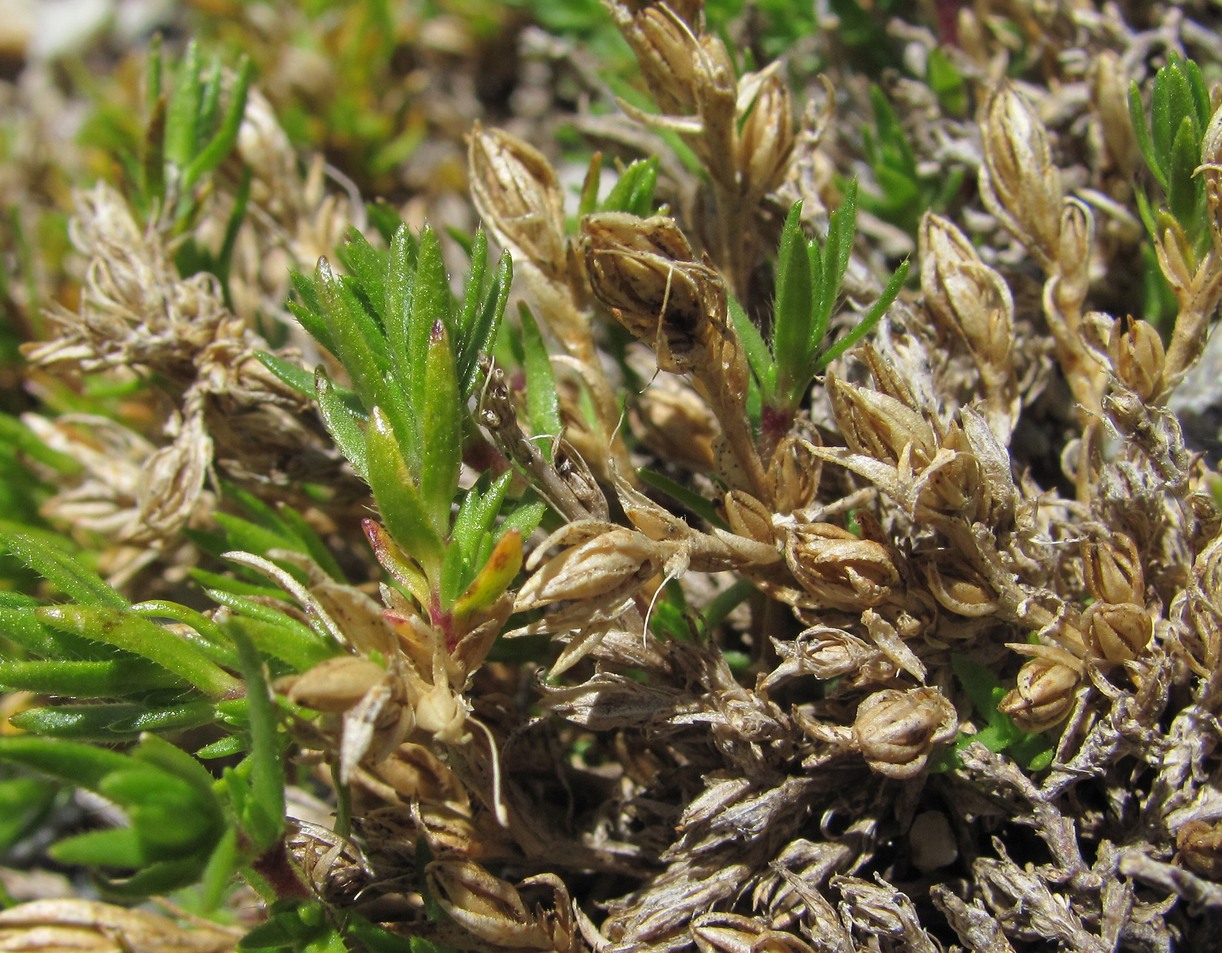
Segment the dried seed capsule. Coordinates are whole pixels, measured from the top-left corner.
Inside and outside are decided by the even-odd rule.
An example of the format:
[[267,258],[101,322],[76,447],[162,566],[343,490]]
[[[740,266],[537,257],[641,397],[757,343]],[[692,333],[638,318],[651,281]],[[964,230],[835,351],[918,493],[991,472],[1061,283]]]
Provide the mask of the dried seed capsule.
[[1025,662],[1018,673],[1016,688],[1007,694],[998,705],[998,711],[1010,716],[1021,729],[1033,732],[1042,731],[1058,723],[1068,715],[1081,679],[1080,674],[1066,664],[1041,657],[1034,657]]
[[1083,570],[1088,590],[1096,600],[1114,604],[1144,602],[1145,586],[1142,564],[1135,542],[1127,535],[1116,533],[1106,540],[1088,542],[1083,551]]
[[996,613],[1000,607],[994,591],[980,574],[962,562],[956,560],[952,562],[932,561],[926,567],[926,578],[930,592],[942,607],[956,614],[970,618],[984,617]]
[[1203,136],[1200,172],[1204,182],[1206,201],[1213,233],[1214,247],[1222,247],[1222,105],[1213,114]]
[[860,539],[847,531],[828,523],[802,523],[791,528],[785,546],[786,561],[795,578],[812,596],[830,606],[858,610],[877,605],[885,599],[893,585],[899,582],[900,576],[886,547],[871,540]]
[[789,91],[784,81],[775,74],[769,74],[763,81],[753,107],[742,127],[737,146],[737,164],[744,178],[743,189],[747,194],[762,195],[775,189],[783,178],[787,169],[794,142],[793,123]]
[[1063,195],[1059,171],[1053,164],[1046,130],[1036,111],[1009,82],[1003,82],[990,96],[985,106],[982,123],[984,159],[980,174],[980,189],[986,205],[1030,250],[1047,272],[1051,271],[1058,257]]
[[1108,353],[1116,378],[1143,401],[1149,401],[1162,390],[1165,352],[1160,335],[1148,322],[1130,317],[1114,321],[1108,344]]
[[1097,659],[1115,663],[1122,663],[1137,658],[1145,649],[1153,636],[1153,620],[1143,606],[1131,603],[1112,604],[1099,602],[1089,607],[1083,617],[1088,648]]
[[777,513],[789,513],[809,506],[818,490],[823,463],[815,454],[814,446],[806,440],[791,436],[785,436],[773,452],[769,465],[768,479],[773,491],[773,507]]
[[1200,820],[1193,820],[1182,825],[1177,833],[1176,842],[1180,859],[1184,865],[1200,875],[1216,881],[1222,881],[1222,821],[1207,822]]
[[934,745],[951,740],[958,731],[958,720],[953,704],[934,688],[915,688],[905,691],[886,689],[876,692],[865,699],[858,708],[853,727],[853,735],[869,766],[875,771],[888,777],[899,779],[913,778],[923,770]]
[[695,260],[692,249],[673,219],[659,216],[644,219],[625,213],[605,213],[587,216],[581,224],[585,260],[593,292],[632,334],[656,351],[659,368],[676,373],[689,372],[704,353],[703,344],[709,339],[709,315],[715,308],[715,299],[724,295],[717,273]]
[[725,495],[724,502],[727,523],[734,534],[760,542],[771,543],[775,540],[771,512],[763,503],[744,491],[732,490]]
[[689,26],[666,3],[646,8],[634,17],[632,26],[624,33],[636,56],[643,76],[654,100],[663,113],[671,115],[687,115],[696,111],[696,67],[700,54],[700,43]]
[[951,221],[928,212],[922,221],[920,231],[921,282],[927,308],[938,321],[961,335],[976,362],[986,385],[1003,380],[1011,373],[1010,354],[1013,337],[1013,299],[1008,285],[999,273],[982,262],[971,243]]
[[849,446],[855,452],[868,455],[892,465],[898,462],[906,448],[911,449],[913,465],[922,468],[934,457],[937,445],[936,436],[932,428],[918,412],[896,398],[875,390],[841,381],[830,372],[827,376],[827,388],[835,416]]
[[527,143],[499,129],[485,129],[477,122],[470,135],[469,160],[472,196],[479,214],[502,243],[549,274],[558,275],[564,271],[566,259],[562,189],[554,171],[544,156]]

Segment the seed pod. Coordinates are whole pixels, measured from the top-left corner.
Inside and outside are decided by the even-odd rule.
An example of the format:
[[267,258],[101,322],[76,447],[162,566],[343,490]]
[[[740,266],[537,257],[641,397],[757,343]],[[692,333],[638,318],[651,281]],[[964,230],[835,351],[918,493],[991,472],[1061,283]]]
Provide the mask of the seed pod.
[[776,512],[782,514],[790,513],[810,505],[817,493],[821,477],[822,462],[815,454],[814,446],[809,442],[787,434],[779,443],[773,453],[769,464],[768,479],[773,492],[773,507]]
[[1131,317],[1114,321],[1108,343],[1108,354],[1115,377],[1143,401],[1150,401],[1162,390],[1165,352],[1161,337],[1149,322]]
[[742,490],[732,490],[725,495],[724,502],[727,523],[733,534],[760,542],[773,543],[775,536],[770,510],[756,498]]
[[982,121],[984,160],[980,173],[980,190],[986,207],[1025,244],[1046,271],[1052,271],[1058,258],[1063,195],[1059,171],[1052,163],[1046,128],[1033,107],[1006,81],[994,90],[985,104]]
[[1145,649],[1153,636],[1153,620],[1143,606],[1131,603],[1110,604],[1099,602],[1089,607],[1083,616],[1083,623],[1088,648],[1095,658],[1112,663],[1122,663],[1137,658]]
[[915,688],[905,691],[886,689],[873,693],[862,702],[857,711],[852,731],[853,735],[869,766],[875,771],[888,777],[899,779],[911,779],[923,770],[934,745],[951,740],[958,732],[958,720],[953,704],[934,688]]
[[951,221],[927,212],[920,227],[921,282],[927,308],[936,319],[962,337],[977,364],[986,385],[1005,380],[1011,372],[1010,353],[1014,335],[1012,295],[1008,285],[999,273],[982,262],[971,243]]
[[1083,570],[1087,587],[1093,598],[1102,602],[1115,604],[1144,602],[1145,586],[1142,562],[1135,543],[1129,536],[1115,532],[1106,540],[1092,541],[1086,544],[1083,551]]
[[1110,49],[1096,52],[1089,69],[1088,76],[1091,103],[1098,118],[1098,124],[1107,153],[1120,178],[1128,180],[1135,172],[1141,157],[1128,108],[1128,82],[1118,54]]
[[996,613],[1000,608],[995,591],[978,572],[959,560],[939,560],[930,560],[926,568],[926,578],[929,589],[937,602],[944,608],[958,615],[970,618],[985,617]]
[[476,863],[459,859],[444,859],[430,862],[425,871],[431,891],[450,918],[479,939],[498,946],[543,950],[552,948],[546,927],[533,916],[512,884],[495,877]]
[[1042,731],[1058,723],[1070,713],[1081,678],[1080,674],[1068,665],[1042,657],[1035,657],[1026,661],[1019,670],[1016,688],[1009,692],[998,705],[998,711],[1010,716],[1019,727],[1030,732]]
[[563,203],[563,193],[554,170],[543,155],[527,143],[499,129],[485,129],[477,122],[470,135],[468,159],[473,200],[480,215],[502,244],[511,249],[515,255],[528,259],[549,275],[555,276],[564,272],[566,261]]
[[788,87],[780,77],[772,73],[764,78],[752,109],[742,127],[737,144],[737,165],[743,177],[743,191],[750,195],[762,195],[776,189],[785,176],[794,143],[793,121]]
[[813,953],[812,947],[796,935],[770,928],[759,919],[731,913],[719,912],[709,912],[692,919],[690,930],[699,953]]
[[341,712],[350,709],[375,686],[386,678],[387,670],[368,659],[352,656],[340,656],[324,660],[293,680],[287,691],[287,697],[293,702],[318,711]]
[[709,472],[715,466],[713,443],[718,431],[716,422],[706,403],[702,401],[693,389],[676,378],[659,375],[642,394],[633,411],[640,437],[648,447],[660,457],[696,472]]
[[642,75],[659,109],[667,115],[689,115],[696,110],[696,68],[700,55],[700,45],[690,26],[677,15],[667,3],[647,7],[634,17],[630,28],[625,31],[625,36],[638,60]]
[[1056,302],[1063,312],[1070,313],[1079,311],[1086,297],[1090,281],[1089,266],[1094,234],[1093,215],[1085,204],[1075,199],[1066,199],[1062,207],[1057,263],[1060,276],[1056,286]]
[[1200,820],[1192,820],[1182,825],[1176,834],[1176,843],[1182,863],[1195,872],[1214,881],[1222,881],[1222,821],[1207,822]]
[[581,227],[585,261],[593,292],[633,335],[655,351],[660,369],[676,373],[691,372],[702,355],[710,333],[709,319],[719,295],[725,299],[720,277],[711,268],[696,261],[688,241],[672,219],[660,216],[644,219],[624,213],[605,213],[584,217]]
[[881,603],[901,577],[886,547],[876,542],[859,538],[845,530],[828,523],[802,523],[790,528],[785,544],[785,559],[795,578],[812,596],[829,606],[858,611]]
[[514,611],[524,611],[560,601],[614,598],[631,592],[656,572],[655,556],[657,544],[639,532],[626,528],[616,528],[560,552],[535,571],[518,592]]
[[921,468],[931,460],[936,450],[936,438],[932,428],[919,413],[897,399],[881,392],[843,382],[830,372],[827,376],[827,388],[836,419],[850,448],[857,452],[893,465],[897,463],[906,448],[911,448],[914,465]]

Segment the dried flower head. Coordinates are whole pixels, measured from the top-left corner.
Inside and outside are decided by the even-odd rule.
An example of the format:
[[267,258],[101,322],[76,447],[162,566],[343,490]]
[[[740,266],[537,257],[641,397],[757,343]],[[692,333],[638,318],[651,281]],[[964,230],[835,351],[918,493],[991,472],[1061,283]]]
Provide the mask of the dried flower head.
[[853,736],[868,764],[873,770],[888,777],[904,780],[915,777],[924,769],[934,745],[946,742],[954,738],[958,730],[958,719],[953,704],[937,690],[932,688],[916,688],[907,690],[885,689],[870,694],[858,708],[853,725]]

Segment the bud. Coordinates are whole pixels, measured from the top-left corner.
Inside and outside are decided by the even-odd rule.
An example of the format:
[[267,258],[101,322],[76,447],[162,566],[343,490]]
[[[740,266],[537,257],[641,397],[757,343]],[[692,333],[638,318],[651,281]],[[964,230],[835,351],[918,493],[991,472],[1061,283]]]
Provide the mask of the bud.
[[1203,876],[1215,881],[1222,881],[1222,821],[1215,820],[1211,823],[1201,820],[1192,820],[1182,825],[1176,834],[1176,843],[1181,861],[1186,867]]
[[1046,271],[1053,271],[1059,254],[1059,236],[1063,197],[1059,171],[1052,163],[1046,129],[1033,107],[1007,82],[1003,82],[990,96],[985,105],[982,122],[984,161],[980,171],[980,190],[986,207],[1025,244]]
[[1162,391],[1165,353],[1161,337],[1149,322],[1131,317],[1124,319],[1115,319],[1108,342],[1108,355],[1116,378],[1143,401],[1150,401]]
[[958,721],[954,706],[938,690],[931,688],[915,688],[905,691],[886,689],[875,692],[863,701],[857,711],[852,731],[855,739],[870,768],[884,776],[902,780],[914,777],[923,770],[934,745],[952,740],[958,731]]
[[1128,536],[1120,533],[1113,533],[1108,539],[1086,543],[1083,553],[1083,570],[1087,587],[1093,598],[1102,602],[1115,604],[1128,603],[1144,603],[1145,585],[1142,564],[1135,542]]
[[749,195],[763,195],[776,189],[784,178],[794,143],[793,122],[789,90],[784,81],[773,72],[763,79],[751,111],[743,124],[737,143],[737,165],[743,178],[742,190]]
[[998,711],[1011,717],[1021,729],[1031,732],[1043,731],[1064,719],[1072,708],[1080,679],[1079,673],[1066,664],[1042,657],[1035,657],[1027,660],[1019,670],[1016,687],[1006,695],[998,705]]
[[709,335],[709,316],[724,310],[724,289],[716,272],[695,260],[692,249],[672,218],[657,216],[645,219],[624,213],[604,213],[584,217],[581,226],[585,261],[593,292],[612,311],[625,328],[655,351],[660,369],[681,374],[692,370]]
[[545,157],[530,145],[500,129],[485,129],[477,122],[471,133],[469,143],[469,167],[473,200],[480,215],[499,240],[515,254],[528,259],[549,275],[558,275],[564,271],[566,258],[564,227],[563,194],[555,173]]
[[1013,322],[1013,299],[1008,285],[999,273],[982,262],[970,242],[951,221],[927,212],[922,221],[919,236],[921,267],[921,282],[927,308],[935,319],[961,336],[976,362],[986,385],[1005,380],[1011,372],[1010,353],[1014,335]]
[[1100,602],[1090,606],[1084,614],[1083,621],[1088,648],[1097,659],[1114,663],[1122,663],[1137,658],[1145,649],[1153,636],[1153,620],[1143,606],[1132,603],[1109,604]]
[[891,587],[899,582],[900,576],[886,547],[876,542],[859,538],[845,530],[828,523],[802,523],[790,528],[785,545],[785,559],[796,580],[821,604],[856,611],[877,605],[887,597]]

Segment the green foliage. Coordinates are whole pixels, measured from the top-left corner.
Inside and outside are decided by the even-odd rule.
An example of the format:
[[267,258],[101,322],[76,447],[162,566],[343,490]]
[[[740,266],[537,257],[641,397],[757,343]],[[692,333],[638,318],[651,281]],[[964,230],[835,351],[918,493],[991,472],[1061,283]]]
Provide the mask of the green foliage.
[[[1029,771],[1042,771],[1051,764],[1054,752],[1046,737],[1019,729],[1010,718],[999,711],[998,706],[1007,693],[1007,689],[991,670],[963,654],[954,654],[952,658],[952,668],[978,715],[984,719],[985,726],[975,734],[968,735],[961,732],[955,743],[955,751],[975,742],[981,743],[994,753],[1007,752]],[[954,767],[957,762],[957,754],[948,751],[935,770],[946,770]]]
[[1144,222],[1151,235],[1158,235],[1169,227],[1179,232],[1190,249],[1199,258],[1210,245],[1210,234],[1203,180],[1195,171],[1202,161],[1202,142],[1212,114],[1208,88],[1197,64],[1172,53],[1156,74],[1148,113],[1143,103],[1140,90],[1135,82],[1129,89],[1129,111],[1137,141],[1146,164],[1162,194],[1162,202],[1152,202],[1142,190],[1137,191],[1138,206]]
[[[951,170],[949,174],[923,175],[918,169],[914,153],[896,113],[880,87],[873,85],[870,91],[875,128],[863,130],[865,156],[879,189],[879,193],[862,195],[862,206],[874,214],[915,236],[922,215],[928,210],[943,211],[962,186],[964,173],[961,169]],[[961,109],[967,109],[962,78],[944,56],[940,72],[950,97],[962,100]]]
[[224,807],[214,789],[213,780],[192,756],[150,734],[126,755],[87,744],[30,737],[0,738],[0,758],[63,782],[92,790],[120,808],[128,818],[128,826],[83,832],[58,841],[50,850],[57,861],[96,869],[107,893],[128,898],[168,892],[199,880],[215,851],[225,849],[227,822]]
[[835,309],[854,241],[857,192],[855,184],[850,184],[838,209],[831,214],[826,242],[806,238],[801,227],[801,202],[792,207],[783,228],[778,257],[774,313],[770,340],[766,343],[739,306],[732,304],[731,311],[759,389],[765,414],[773,414],[788,421],[801,405],[810,384],[829,364],[869,333],[895,299],[908,273],[908,262],[901,263],[876,302],[850,331],[830,345],[825,339]]
[[[351,274],[338,276],[324,260],[311,278],[295,276],[299,300],[292,308],[304,327],[337,356],[351,379],[352,390],[342,390],[319,368],[312,386],[326,424],[337,445],[371,487],[386,531],[369,529],[378,558],[425,610],[442,617],[454,610],[467,614],[487,605],[506,589],[520,566],[522,537],[532,532],[543,512],[538,503],[517,508],[496,528],[509,479],[475,486],[459,500],[458,483],[464,440],[473,427],[468,406],[478,384],[479,356],[492,348],[504,314],[512,271],[508,255],[490,272],[484,232],[475,235],[466,286],[460,301],[451,292],[437,234],[427,227],[417,240],[402,226],[395,231],[388,251],[380,251],[354,230],[339,255]],[[540,336],[528,322],[525,340],[528,373],[538,385],[531,412],[558,426],[554,409],[547,411],[547,392],[555,393]],[[305,391],[308,377],[265,354],[266,365],[291,384]],[[454,502],[459,502],[458,517],[451,518]],[[626,197],[642,194],[643,184]],[[633,177],[649,176],[646,168]]]

